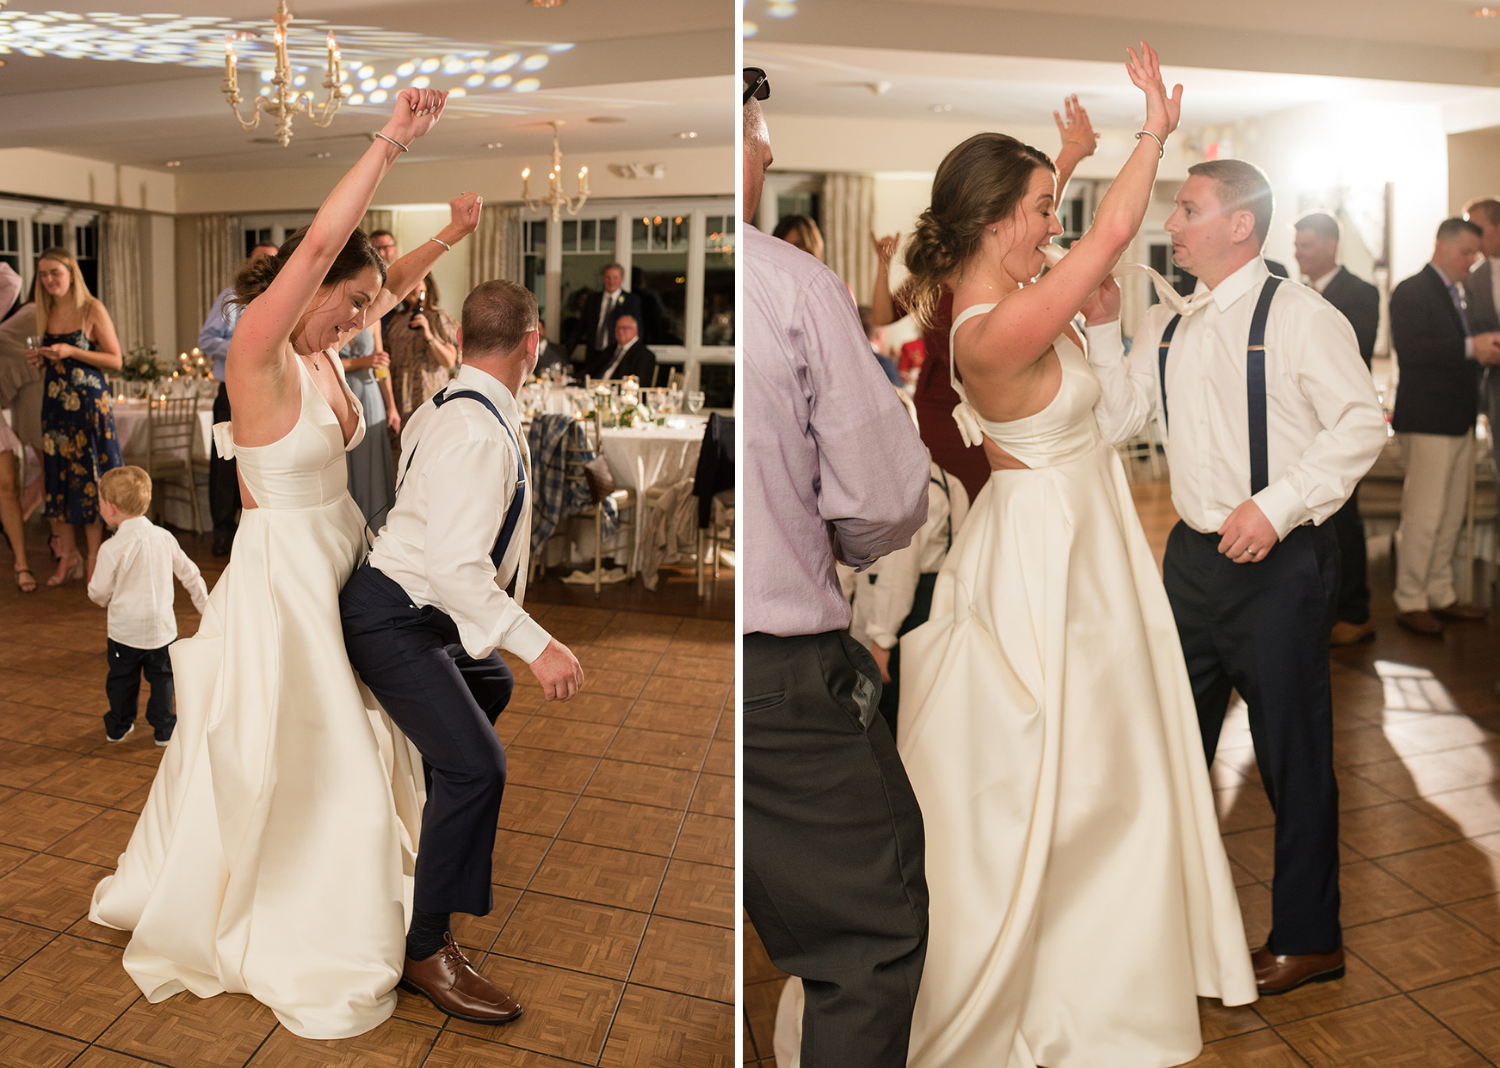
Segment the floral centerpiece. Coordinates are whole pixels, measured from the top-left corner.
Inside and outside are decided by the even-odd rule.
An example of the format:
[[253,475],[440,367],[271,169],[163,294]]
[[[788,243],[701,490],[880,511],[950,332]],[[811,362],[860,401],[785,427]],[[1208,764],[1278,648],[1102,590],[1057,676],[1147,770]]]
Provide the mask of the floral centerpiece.
[[162,376],[162,369],[156,361],[157,350],[140,344],[131,347],[122,362],[121,374],[126,382],[154,382]]

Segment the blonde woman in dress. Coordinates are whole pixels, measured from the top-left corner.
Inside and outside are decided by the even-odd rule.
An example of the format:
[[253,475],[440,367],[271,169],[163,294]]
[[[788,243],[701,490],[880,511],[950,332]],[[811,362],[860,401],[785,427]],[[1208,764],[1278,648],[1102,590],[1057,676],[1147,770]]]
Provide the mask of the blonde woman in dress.
[[[1163,1068],[1192,1060],[1201,1048],[1196,996],[1247,1004],[1257,994],[1233,883],[1219,833],[1190,687],[1171,611],[1113,445],[1140,430],[1120,416],[1122,398],[1104,392],[1090,362],[1120,361],[1119,292],[1108,273],[1135,237],[1150,198],[1161,147],[1178,123],[1181,89],[1168,96],[1151,48],[1129,59],[1129,78],[1146,95],[1145,129],[1087,231],[1060,265],[1035,284],[1057,224],[1053,166],[1043,153],[1001,134],[979,134],[952,151],[937,172],[931,202],[906,250],[912,307],[930,316],[944,283],[954,291],[953,366],[961,403],[954,413],[972,443],[986,437],[995,472],[979,494],[939,576],[929,623],[905,635],[898,747],[925,817],[931,924],[926,964],[914,1016],[908,1064],[918,1068],[997,1066],[1008,1068]],[[1087,345],[1070,323],[1082,311]]]

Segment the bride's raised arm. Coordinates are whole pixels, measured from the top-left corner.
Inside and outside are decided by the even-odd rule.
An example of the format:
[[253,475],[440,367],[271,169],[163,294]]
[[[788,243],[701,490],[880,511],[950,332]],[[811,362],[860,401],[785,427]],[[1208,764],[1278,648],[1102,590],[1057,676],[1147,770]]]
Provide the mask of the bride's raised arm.
[[450,202],[451,221],[436,235],[395,261],[388,270],[384,287],[367,314],[367,319],[377,320],[411,293],[441,256],[453,246],[476,230],[479,222],[483,200],[477,193],[465,192]]
[[1162,81],[1157,53],[1143,42],[1140,55],[1128,48],[1130,79],[1146,96],[1147,116],[1135,149],[1100,202],[1095,218],[1087,232],[1076,242],[1065,259],[1037,283],[1025,287],[1001,303],[996,314],[984,317],[976,350],[995,355],[997,370],[1014,372],[1040,358],[1104,280],[1136,235],[1147,209],[1164,143],[1179,123],[1182,89],[1178,84],[1169,96]]
[[[361,221],[386,173],[412,142],[430,130],[440,117],[446,102],[446,93],[428,89],[405,89],[398,95],[392,117],[352,169],[341,179],[323,203],[300,243],[284,262],[275,263],[274,278],[245,308],[237,325],[227,361],[226,380],[235,399],[236,422],[257,422],[297,403],[300,392],[295,376],[287,375],[289,340],[297,351],[312,352],[334,342],[334,332],[327,339],[296,336],[297,331],[330,270]],[[377,292],[351,297],[356,311],[367,311]]]

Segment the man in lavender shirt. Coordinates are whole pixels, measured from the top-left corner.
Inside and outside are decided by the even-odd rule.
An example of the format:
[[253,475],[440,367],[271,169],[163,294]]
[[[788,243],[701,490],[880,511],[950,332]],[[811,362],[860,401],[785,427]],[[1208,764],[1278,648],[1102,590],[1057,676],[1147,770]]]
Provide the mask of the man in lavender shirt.
[[846,284],[813,257],[748,225],[758,206],[771,148],[759,104],[766,94],[764,72],[744,71],[744,412],[748,433],[744,449],[743,778],[745,907],[774,963],[803,980],[805,995],[801,1063],[806,1068],[905,1066],[911,1019],[925,955],[928,907],[921,814],[888,728],[878,712],[881,678],[871,654],[847,634],[852,613],[834,572],[835,559],[860,568],[907,544],[927,517],[928,460],[916,431],[874,359]]

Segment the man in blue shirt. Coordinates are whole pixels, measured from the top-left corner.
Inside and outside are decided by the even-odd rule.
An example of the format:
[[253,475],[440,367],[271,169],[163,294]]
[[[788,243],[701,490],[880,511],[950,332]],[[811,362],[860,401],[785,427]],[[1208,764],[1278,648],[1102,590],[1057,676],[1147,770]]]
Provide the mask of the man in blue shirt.
[[[214,423],[230,421],[231,414],[225,382],[226,357],[242,306],[229,303],[235,295],[231,285],[217,296],[201,329],[197,346],[202,353],[214,358],[213,375],[219,384],[213,408]],[[213,552],[215,556],[228,556],[236,530],[240,498],[235,460],[222,458],[214,445],[209,463],[209,487],[210,513],[213,524]],[[277,255],[277,247],[267,244],[255,246],[249,260]]]

